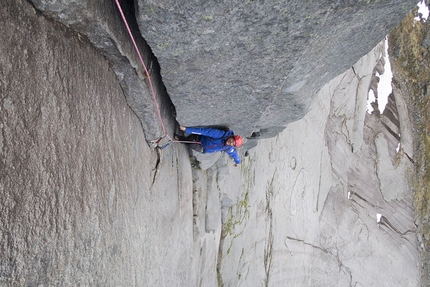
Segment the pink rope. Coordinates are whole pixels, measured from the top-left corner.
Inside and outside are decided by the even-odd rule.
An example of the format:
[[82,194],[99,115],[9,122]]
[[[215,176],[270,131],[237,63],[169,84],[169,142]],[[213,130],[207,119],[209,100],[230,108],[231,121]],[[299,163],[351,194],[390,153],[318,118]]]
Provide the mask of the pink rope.
[[156,106],[157,111],[158,115],[164,134],[165,135],[171,140],[173,139],[167,134],[166,129],[163,122],[160,109],[158,104],[150,75],[139,50],[133,35],[127,21],[120,4],[118,0],[116,0],[116,2],[117,6],[128,32],[141,63],[148,78],[149,83],[152,97]]
[[166,135],[171,142],[192,143],[202,144],[200,142],[184,141],[174,140],[167,134],[165,126],[162,117],[161,113],[156,97],[151,78],[147,68],[144,62],[141,54],[134,37],[129,26],[127,21],[120,4],[119,0],[115,0],[119,11],[126,27],[135,49],[137,53],[141,63],[144,69],[145,73],[148,77],[151,93],[153,99],[157,110],[158,115],[164,134],[160,139],[165,135]]

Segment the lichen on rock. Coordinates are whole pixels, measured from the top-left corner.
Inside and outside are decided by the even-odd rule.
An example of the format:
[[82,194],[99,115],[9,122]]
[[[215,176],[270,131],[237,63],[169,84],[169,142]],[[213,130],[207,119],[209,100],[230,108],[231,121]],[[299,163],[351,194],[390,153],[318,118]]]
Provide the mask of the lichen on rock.
[[429,43],[430,35],[430,21],[418,21],[414,19],[414,12],[411,12],[390,34],[389,40],[390,56],[392,60],[394,75],[394,81],[396,86],[405,93],[410,113],[414,120],[415,140],[414,149],[415,173],[414,188],[415,204],[417,215],[416,222],[418,226],[418,237],[423,252],[422,281],[423,286],[427,286],[430,282],[429,273],[430,268],[428,264],[430,256],[430,221],[428,220],[430,212],[430,194],[429,190],[430,168],[429,164],[430,160],[430,116],[428,112],[430,107],[430,47]]

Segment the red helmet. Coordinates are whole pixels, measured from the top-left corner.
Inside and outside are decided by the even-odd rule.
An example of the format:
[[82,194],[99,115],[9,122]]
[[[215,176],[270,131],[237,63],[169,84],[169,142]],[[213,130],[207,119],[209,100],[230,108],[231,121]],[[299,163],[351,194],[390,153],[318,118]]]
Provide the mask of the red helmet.
[[234,137],[235,143],[235,147],[239,147],[242,146],[243,142],[243,140],[241,136],[235,135]]

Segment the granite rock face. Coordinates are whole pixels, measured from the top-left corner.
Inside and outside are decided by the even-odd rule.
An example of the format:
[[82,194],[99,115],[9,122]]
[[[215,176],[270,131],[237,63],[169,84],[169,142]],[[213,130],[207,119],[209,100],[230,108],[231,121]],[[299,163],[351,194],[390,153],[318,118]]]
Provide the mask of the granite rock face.
[[[0,10],[0,39],[0,202],[0,285],[9,286],[142,286],[419,286],[420,259],[409,182],[413,155],[410,120],[401,92],[396,87],[383,114],[366,112],[367,92],[377,84],[375,71],[382,73],[380,58],[384,51],[382,43],[352,67],[322,87],[305,117],[288,125],[278,136],[260,141],[237,168],[224,153],[208,159],[203,169],[192,168],[186,148],[177,143],[163,150],[149,148],[145,141],[148,136],[141,130],[142,120],[129,108],[122,94],[134,90],[125,88],[120,71],[106,53],[107,60],[81,35],[44,17],[24,0],[6,0]],[[67,25],[95,31],[93,26],[80,24],[61,12],[56,16],[67,19]],[[89,13],[99,3],[86,1],[85,12]],[[144,84],[145,78],[138,69],[132,71]],[[157,114],[143,115],[151,122]],[[103,9],[115,9],[107,1]],[[154,121],[150,123],[156,130],[160,128]],[[87,38],[93,42],[97,33]]]
[[384,50],[383,42],[346,72],[338,76],[322,88],[309,112],[303,119],[291,124],[274,139],[261,140],[244,161],[240,172],[233,171],[228,175],[221,167],[216,178],[218,188],[209,192],[219,192],[221,200],[230,204],[222,205],[221,219],[223,223],[217,268],[219,281],[228,286],[420,286],[420,250],[416,232],[411,183],[414,168],[411,135],[412,131],[407,108],[399,89],[394,90],[382,115],[376,110],[370,115],[366,110],[367,95]]
[[[91,43],[64,26],[50,21],[38,12],[26,0],[5,0],[0,9],[0,132],[0,286],[193,286],[195,273],[190,268],[193,242],[192,178],[189,157],[184,147],[177,145],[164,151],[164,157],[160,160],[156,150],[147,145],[140,121],[128,106],[117,77],[113,72],[110,64]],[[172,248],[176,243],[181,248]]]
[[[166,124],[173,120],[174,109],[159,75],[160,68],[149,47],[139,33],[133,13],[133,3],[129,1],[119,1],[123,12],[138,47],[147,70],[152,70],[152,82],[154,93],[151,92],[147,75],[131,40],[115,1],[80,0],[76,1],[47,0],[34,0],[32,4],[46,16],[63,24],[77,32],[81,38],[87,38],[109,61],[121,85],[128,104],[140,119],[147,141],[156,140],[166,132],[173,133],[167,128],[163,127],[159,119],[158,108]],[[153,101],[155,95],[157,104]]]
[[[265,138],[274,136],[284,129],[287,124],[303,117],[307,112],[317,92],[324,84],[350,67],[361,57],[370,51],[406,14],[416,4],[416,0],[364,1],[322,1],[314,2],[290,1],[243,1],[239,3],[224,1],[138,1],[118,1],[123,7],[140,49],[144,51],[144,61],[149,67],[152,62],[156,73],[161,69],[162,80],[154,77],[155,84],[162,114],[167,117],[174,113],[171,101],[176,108],[178,122],[184,125],[227,125],[238,133],[250,138]],[[44,13],[88,37],[91,41],[111,62],[124,90],[129,104],[141,120],[148,140],[156,139],[166,132],[160,124],[152,97],[144,87],[147,86],[143,70],[115,6],[115,1],[85,1],[33,0],[33,5]],[[246,146],[255,146],[255,142],[251,139]],[[158,61],[151,54],[152,49]]]
[[168,92],[178,112],[177,120],[184,125],[227,125],[248,137],[253,133],[263,138],[274,136],[288,124],[301,118],[306,114],[317,92],[323,85],[349,68],[372,49],[394,28],[416,4],[415,0],[367,1],[314,1],[310,2],[296,1],[176,1],[170,0],[152,1],[138,0],[136,16],[142,35],[148,42],[161,65],[161,73]]

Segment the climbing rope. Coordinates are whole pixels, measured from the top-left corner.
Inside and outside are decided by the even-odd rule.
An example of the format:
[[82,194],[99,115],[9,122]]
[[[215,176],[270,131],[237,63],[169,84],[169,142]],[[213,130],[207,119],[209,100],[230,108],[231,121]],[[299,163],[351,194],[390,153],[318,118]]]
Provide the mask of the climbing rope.
[[116,0],[116,2],[117,6],[122,18],[127,30],[133,44],[138,56],[141,63],[144,69],[146,75],[148,79],[151,92],[158,114],[159,120],[163,130],[164,134],[162,137],[166,136],[171,140],[170,136],[166,133],[166,131],[162,118],[161,113],[156,97],[150,74],[144,62],[141,54],[134,37],[129,26],[127,21],[120,4],[118,0]]
[[[148,78],[151,94],[157,110],[158,117],[164,133],[156,142],[157,146],[163,149],[173,142],[185,142],[187,141],[174,140],[167,134],[165,126],[162,117],[160,109],[158,102],[156,98],[155,92],[151,78],[151,75],[146,66],[144,62],[141,54],[136,42],[123,11],[119,2],[119,0],[115,0],[117,6],[127,30],[136,51],[140,61],[144,69],[146,77]],[[167,143],[160,147],[158,145],[165,136],[170,140]],[[201,144],[201,142],[188,142],[186,143],[196,143]]]

